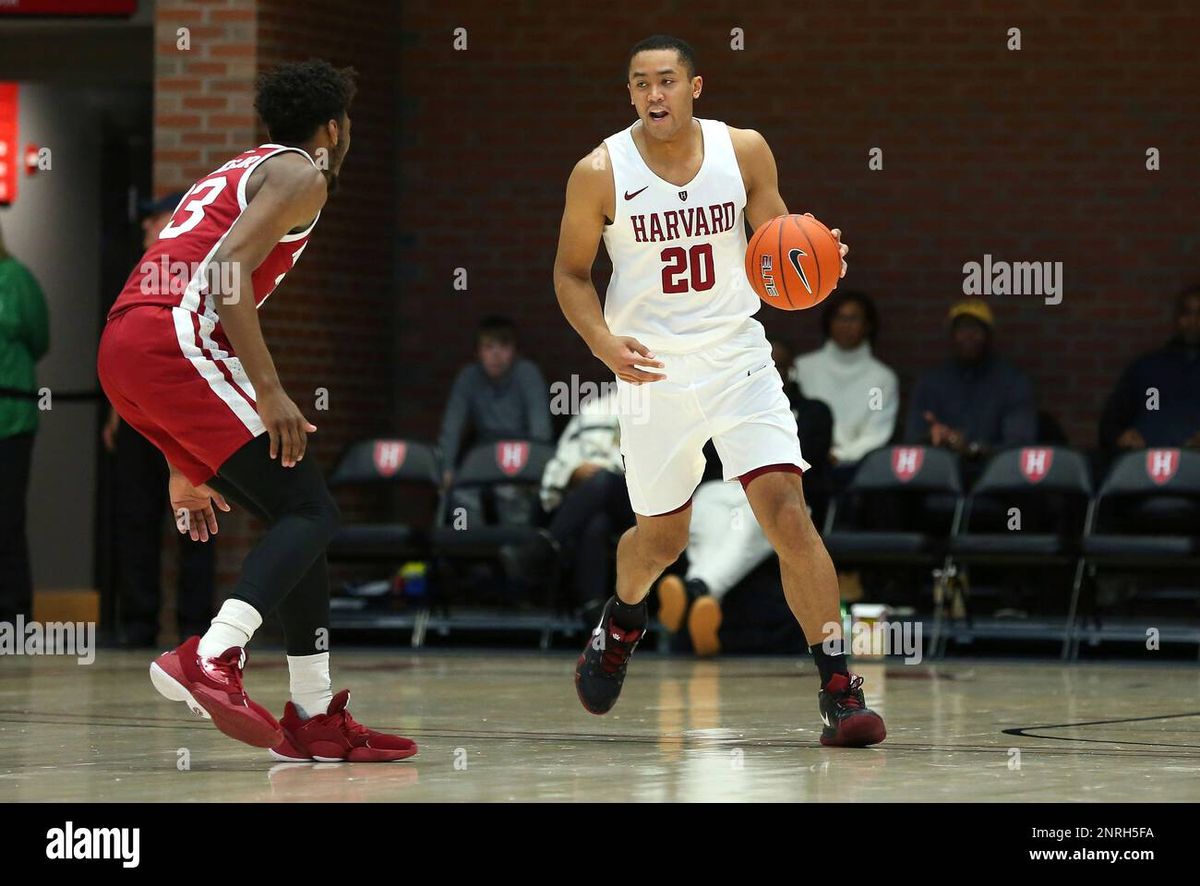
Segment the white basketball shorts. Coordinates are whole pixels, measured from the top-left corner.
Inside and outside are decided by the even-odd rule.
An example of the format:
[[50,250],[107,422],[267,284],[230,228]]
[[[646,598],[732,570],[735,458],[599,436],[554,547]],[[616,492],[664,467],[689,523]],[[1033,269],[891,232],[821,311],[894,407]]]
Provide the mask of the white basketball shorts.
[[767,465],[791,464],[803,471],[811,467],[802,457],[796,421],[771,356],[771,348],[761,323],[749,317],[731,336],[699,351],[683,353],[655,352],[666,367],[652,370],[665,373],[666,379],[636,386],[617,379],[622,453],[631,504],[636,515],[651,516],[671,513],[685,507],[702,478],[705,465],[702,449],[711,438],[723,465],[723,477],[728,481]]

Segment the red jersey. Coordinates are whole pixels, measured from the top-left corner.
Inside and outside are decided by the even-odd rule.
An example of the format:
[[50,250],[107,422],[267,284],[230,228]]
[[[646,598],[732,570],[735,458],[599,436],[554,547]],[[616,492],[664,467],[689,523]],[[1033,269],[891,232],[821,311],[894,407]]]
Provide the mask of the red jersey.
[[[179,309],[198,315],[191,323],[205,345],[229,352],[230,346],[221,328],[216,307],[218,298],[228,298],[237,284],[235,269],[215,267],[211,260],[247,205],[246,188],[251,172],[265,159],[289,151],[300,153],[312,162],[312,158],[300,148],[266,144],[240,154],[194,184],[174,210],[172,218],[132,272],[108,316],[109,320],[136,306],[147,305]],[[251,275],[256,308],[260,307],[301,255],[320,213],[304,231],[284,235]]]

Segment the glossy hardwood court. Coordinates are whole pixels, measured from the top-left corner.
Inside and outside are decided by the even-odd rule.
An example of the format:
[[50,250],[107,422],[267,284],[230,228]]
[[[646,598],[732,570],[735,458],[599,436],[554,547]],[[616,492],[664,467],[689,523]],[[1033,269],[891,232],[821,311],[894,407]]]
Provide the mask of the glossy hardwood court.
[[[889,738],[868,751],[820,747],[812,664],[778,657],[705,661],[637,654],[617,709],[604,719],[583,712],[573,692],[573,654],[452,653],[342,649],[335,653],[334,686],[352,688],[351,710],[361,722],[411,735],[422,748],[413,760],[390,764],[277,764],[258,749],[240,745],[155,693],[146,675],[150,654],[101,651],[91,666],[56,657],[0,657],[0,801],[619,801],[941,801],[1200,801],[1200,667],[1185,662],[1154,665],[1015,663],[957,660],[922,666],[859,664],[870,703],[887,718]],[[280,715],[288,679],[281,651],[252,650],[247,682],[252,695]]]

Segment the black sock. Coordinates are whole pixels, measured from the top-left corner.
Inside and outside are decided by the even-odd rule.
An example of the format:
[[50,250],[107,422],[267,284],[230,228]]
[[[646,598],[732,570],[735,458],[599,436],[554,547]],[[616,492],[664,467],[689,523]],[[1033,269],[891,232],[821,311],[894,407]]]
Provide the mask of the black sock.
[[639,630],[645,628],[647,621],[647,608],[645,599],[634,605],[627,604],[614,595],[614,605],[612,611],[612,619],[622,630]]
[[821,687],[824,688],[835,674],[849,674],[845,656],[841,649],[843,641],[839,639],[830,644],[833,649],[837,650],[836,654],[831,654],[827,652],[823,644],[817,644],[809,647],[819,672]]

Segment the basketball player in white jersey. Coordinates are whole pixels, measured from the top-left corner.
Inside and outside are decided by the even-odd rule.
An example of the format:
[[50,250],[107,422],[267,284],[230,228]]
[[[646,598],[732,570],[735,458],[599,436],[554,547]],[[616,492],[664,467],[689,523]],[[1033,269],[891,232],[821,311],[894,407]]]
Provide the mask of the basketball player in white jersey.
[[[788,210],[778,191],[776,166],[768,145],[759,133],[692,117],[693,104],[703,89],[689,44],[661,34],[642,41],[629,53],[627,88],[638,119],[577,163],[569,179],[554,274],[557,297],[566,318],[600,360],[614,372],[621,404],[638,406],[621,414],[621,447],[636,525],[621,537],[617,553],[617,587],[576,665],[576,688],[582,704],[593,714],[607,713],[618,699],[629,659],[647,627],[646,596],[657,577],[680,556],[687,544],[691,497],[703,474],[702,447],[711,437],[723,463],[725,479],[741,481],[755,516],[779,558],[785,596],[806,637],[820,673],[819,708],[824,724],[822,744],[863,747],[885,739],[884,721],[866,706],[860,677],[849,674],[843,653],[838,587],[834,568],[806,510],[800,475],[808,466],[801,454],[796,425],[762,325],[751,317],[762,305],[745,276],[746,222],[753,229]],[[590,274],[601,238],[614,268],[602,311]],[[630,397],[628,385],[647,386]]]

